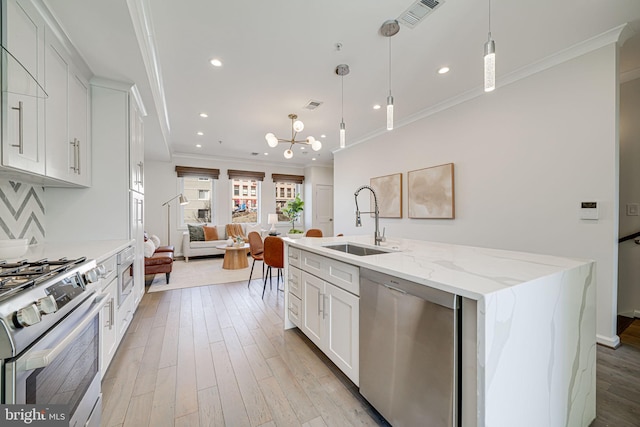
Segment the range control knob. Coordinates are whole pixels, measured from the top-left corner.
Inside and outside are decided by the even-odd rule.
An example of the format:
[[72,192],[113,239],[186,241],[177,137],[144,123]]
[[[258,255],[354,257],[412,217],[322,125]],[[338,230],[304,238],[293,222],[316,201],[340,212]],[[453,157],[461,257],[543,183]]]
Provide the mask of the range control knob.
[[35,324],[41,321],[41,315],[35,303],[30,305],[22,308],[16,312],[16,319],[19,325],[23,327],[27,327]]
[[101,264],[99,264],[96,268],[99,276],[101,277],[99,278],[105,278],[106,276],[106,269],[105,265]]
[[85,278],[88,283],[93,283],[97,282],[100,278],[97,268],[93,268],[85,273]]
[[56,312],[58,308],[55,298],[51,295],[47,296],[39,299],[36,304],[38,309],[40,313],[45,314],[50,314]]

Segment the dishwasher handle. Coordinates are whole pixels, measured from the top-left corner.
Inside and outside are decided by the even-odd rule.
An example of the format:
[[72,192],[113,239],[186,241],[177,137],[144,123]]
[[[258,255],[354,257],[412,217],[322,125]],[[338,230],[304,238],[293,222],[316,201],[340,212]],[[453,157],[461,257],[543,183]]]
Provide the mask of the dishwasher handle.
[[361,287],[373,284],[382,286],[387,289],[405,295],[409,295],[452,309],[459,309],[459,300],[456,295],[427,285],[418,283],[392,276],[372,270],[360,268]]

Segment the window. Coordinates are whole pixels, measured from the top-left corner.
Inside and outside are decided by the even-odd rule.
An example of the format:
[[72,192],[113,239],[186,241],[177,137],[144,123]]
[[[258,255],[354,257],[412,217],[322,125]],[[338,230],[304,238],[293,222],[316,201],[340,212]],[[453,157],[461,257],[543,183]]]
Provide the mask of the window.
[[[259,214],[258,210],[259,204],[259,189],[260,181],[243,179],[233,179],[232,184],[234,191],[232,202],[232,223],[257,223]],[[238,189],[242,188],[242,195],[237,194],[235,190],[237,188]]]
[[181,212],[181,224],[184,228],[188,223],[211,223],[213,220],[212,214],[213,210],[212,197],[214,186],[214,180],[207,178],[187,176],[179,178],[181,186],[181,192],[190,202],[186,205],[178,205]]
[[239,185],[234,185],[234,189],[233,192],[234,196],[239,196],[240,194]]
[[288,201],[294,199],[297,194],[301,194],[302,184],[293,183],[289,182],[275,182],[276,208],[276,212],[278,215],[278,220],[282,222],[287,222],[290,220],[280,211]]

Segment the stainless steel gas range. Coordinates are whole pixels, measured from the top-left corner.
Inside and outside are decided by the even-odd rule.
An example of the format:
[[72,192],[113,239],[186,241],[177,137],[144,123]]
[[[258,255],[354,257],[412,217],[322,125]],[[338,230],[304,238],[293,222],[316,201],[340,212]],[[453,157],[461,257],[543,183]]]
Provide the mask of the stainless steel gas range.
[[93,290],[89,284],[97,281],[103,272],[96,265],[94,260],[78,259],[9,263],[0,262],[0,371],[2,379],[0,397],[3,404],[59,404],[68,406],[70,426],[100,426],[101,398],[99,356],[99,313],[107,301],[106,297]]

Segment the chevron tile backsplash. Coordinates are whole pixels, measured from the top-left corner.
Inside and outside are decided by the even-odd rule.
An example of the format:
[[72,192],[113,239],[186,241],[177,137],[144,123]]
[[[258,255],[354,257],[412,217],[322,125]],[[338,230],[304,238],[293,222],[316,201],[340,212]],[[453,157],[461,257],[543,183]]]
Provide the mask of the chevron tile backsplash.
[[44,224],[45,211],[43,202],[44,198],[44,188],[0,178],[0,239],[28,238],[30,244],[43,243],[45,235]]

